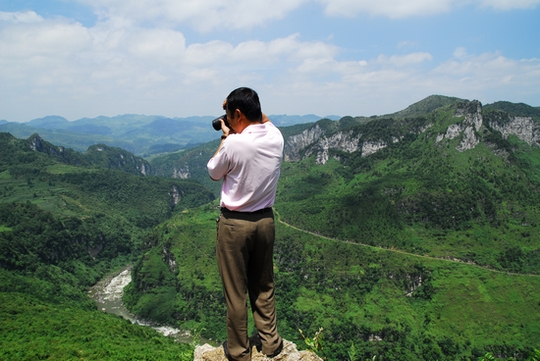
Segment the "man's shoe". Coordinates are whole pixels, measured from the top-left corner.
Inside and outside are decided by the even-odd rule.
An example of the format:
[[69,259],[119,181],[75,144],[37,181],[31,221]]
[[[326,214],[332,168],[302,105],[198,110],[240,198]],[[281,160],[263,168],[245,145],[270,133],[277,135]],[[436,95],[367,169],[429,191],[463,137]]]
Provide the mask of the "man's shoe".
[[249,338],[249,341],[250,347],[255,347],[259,353],[262,349],[262,343],[260,339],[260,337],[256,332],[254,335]]
[[266,355],[267,357],[272,358],[276,357],[277,356],[282,352],[283,348],[283,343],[284,345],[283,339],[282,339],[280,344],[276,350],[271,354]]
[[227,360],[232,361],[232,359],[230,357],[228,349],[228,341],[224,341],[222,344],[222,346],[224,350],[225,358],[226,356]]

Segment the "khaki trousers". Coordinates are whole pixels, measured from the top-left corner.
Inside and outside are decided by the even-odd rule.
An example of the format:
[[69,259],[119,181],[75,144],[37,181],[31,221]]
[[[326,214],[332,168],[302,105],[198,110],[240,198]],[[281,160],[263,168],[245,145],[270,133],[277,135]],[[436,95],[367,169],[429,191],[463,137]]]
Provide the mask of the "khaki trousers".
[[277,331],[274,292],[273,252],[275,236],[274,216],[271,209],[252,213],[232,212],[225,209],[217,220],[217,233],[216,252],[227,308],[227,330],[229,355],[234,361],[251,361],[251,347],[249,342],[248,327],[247,294],[248,294],[255,325],[262,344],[262,353],[271,355],[279,346],[281,339]]

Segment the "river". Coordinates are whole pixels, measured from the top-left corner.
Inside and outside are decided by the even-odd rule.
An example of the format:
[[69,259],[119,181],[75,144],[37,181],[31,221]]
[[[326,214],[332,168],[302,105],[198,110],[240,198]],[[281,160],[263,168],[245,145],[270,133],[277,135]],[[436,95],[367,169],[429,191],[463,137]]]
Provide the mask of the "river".
[[143,320],[132,314],[123,304],[122,300],[124,289],[131,281],[131,272],[132,266],[127,266],[118,273],[112,274],[104,278],[91,288],[88,293],[91,298],[95,300],[97,308],[104,312],[120,316],[134,323],[145,326],[151,327],[166,336],[173,337],[176,341],[184,343],[191,343],[193,340],[189,331],[182,330],[168,326],[158,325],[154,323]]

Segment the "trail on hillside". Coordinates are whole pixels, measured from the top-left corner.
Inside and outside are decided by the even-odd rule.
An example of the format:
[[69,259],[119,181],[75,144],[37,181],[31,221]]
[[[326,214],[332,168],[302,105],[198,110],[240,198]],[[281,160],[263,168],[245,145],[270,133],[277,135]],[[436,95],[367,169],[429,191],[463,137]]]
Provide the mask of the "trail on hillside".
[[314,232],[299,228],[282,220],[281,216],[278,211],[274,208],[274,212],[277,216],[277,220],[282,224],[295,230],[334,242],[338,242],[372,249],[383,250],[390,252],[398,253],[409,256],[414,257],[433,260],[460,264],[463,265],[467,265],[496,273],[512,276],[519,276],[540,277],[540,274],[520,273],[515,273],[506,271],[498,270],[484,266],[479,265],[473,262],[467,262],[455,258],[451,259],[426,255],[423,255],[412,253],[394,248],[387,248],[379,246],[374,246],[358,242],[347,241],[325,236]]

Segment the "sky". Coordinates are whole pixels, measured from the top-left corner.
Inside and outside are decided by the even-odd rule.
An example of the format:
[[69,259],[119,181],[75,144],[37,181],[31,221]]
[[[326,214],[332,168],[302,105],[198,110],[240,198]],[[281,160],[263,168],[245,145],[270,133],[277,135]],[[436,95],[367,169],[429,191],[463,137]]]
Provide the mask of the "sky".
[[56,114],[70,120],[127,114],[159,115],[169,117],[220,115],[222,102],[234,88],[247,86],[257,90],[265,114],[361,116],[381,115],[396,112],[433,94],[478,100],[485,104],[503,100],[540,107],[540,0],[168,0],[0,0],[0,121],[21,122]]

